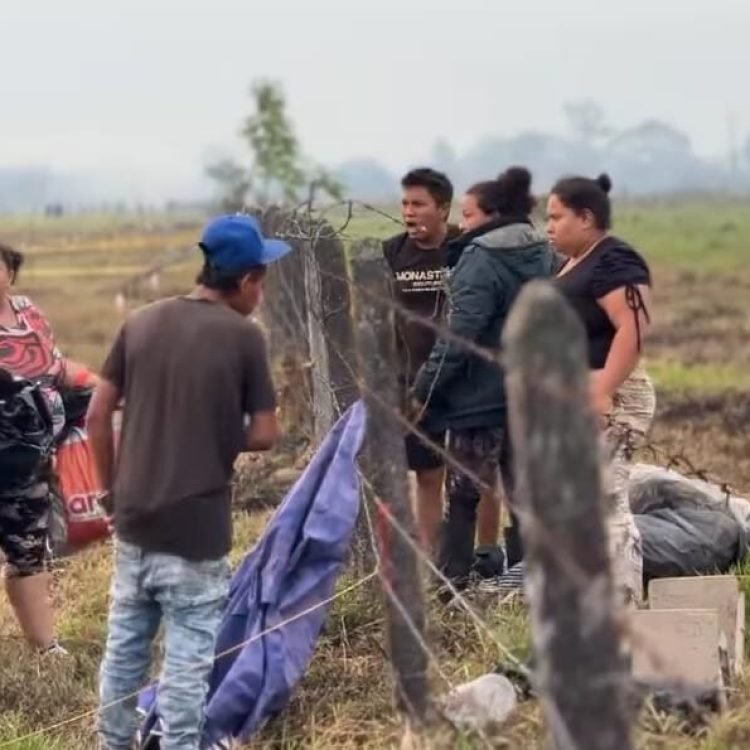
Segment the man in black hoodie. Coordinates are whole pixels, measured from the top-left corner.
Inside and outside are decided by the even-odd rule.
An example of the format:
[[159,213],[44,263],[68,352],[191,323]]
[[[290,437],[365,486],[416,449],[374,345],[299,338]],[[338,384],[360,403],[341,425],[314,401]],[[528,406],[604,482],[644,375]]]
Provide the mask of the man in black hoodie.
[[[447,243],[459,234],[458,228],[447,224],[454,190],[452,184],[444,174],[428,168],[420,168],[409,172],[402,180],[402,215],[407,231],[387,240],[382,247],[392,276],[394,294],[400,306],[429,321],[441,319],[445,300],[446,259]],[[424,545],[430,550],[434,545],[442,518],[442,491],[445,475],[443,458],[413,432],[406,436],[407,464],[417,477],[417,521]],[[402,386],[405,407],[414,377],[432,350],[436,337],[433,329],[399,314],[396,310],[396,333],[398,354],[399,379]],[[417,428],[441,447],[445,442],[445,428],[425,413]]]

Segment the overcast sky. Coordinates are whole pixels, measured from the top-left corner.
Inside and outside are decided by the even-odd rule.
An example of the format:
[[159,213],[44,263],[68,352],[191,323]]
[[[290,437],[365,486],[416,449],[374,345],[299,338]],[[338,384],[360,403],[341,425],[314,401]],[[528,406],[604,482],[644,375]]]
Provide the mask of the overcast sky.
[[441,135],[461,149],[487,133],[506,135],[528,128],[563,131],[562,105],[567,100],[591,96],[602,103],[613,125],[623,127],[650,116],[666,119],[689,133],[699,154],[724,155],[728,148],[728,119],[734,116],[740,135],[750,133],[750,97],[745,79],[750,68],[750,0],[376,0],[58,0],[3,0],[0,16],[0,164],[125,170],[153,184],[196,176],[207,158],[235,149],[238,123],[249,107],[247,93],[252,79],[265,76],[282,82],[304,151],[322,163],[334,164],[350,157],[370,155],[395,169],[428,155],[432,143]]

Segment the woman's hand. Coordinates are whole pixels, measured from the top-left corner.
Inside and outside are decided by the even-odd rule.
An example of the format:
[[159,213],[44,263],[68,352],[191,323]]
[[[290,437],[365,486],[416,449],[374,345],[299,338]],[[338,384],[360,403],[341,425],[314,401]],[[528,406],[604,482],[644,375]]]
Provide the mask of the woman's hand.
[[604,386],[600,371],[596,371],[591,374],[589,399],[591,407],[598,420],[599,425],[603,428],[607,426],[613,409],[613,397]]

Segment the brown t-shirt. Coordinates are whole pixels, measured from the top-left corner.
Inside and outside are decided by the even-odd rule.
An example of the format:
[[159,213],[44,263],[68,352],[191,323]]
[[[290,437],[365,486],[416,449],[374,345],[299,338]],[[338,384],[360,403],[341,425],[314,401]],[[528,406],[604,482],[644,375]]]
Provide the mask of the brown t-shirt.
[[193,560],[219,559],[231,548],[231,480],[235,458],[246,449],[247,416],[275,409],[276,402],[263,335],[257,326],[222,304],[182,296],[153,304],[134,313],[124,324],[103,367],[103,376],[117,386],[125,402],[113,492],[115,526],[118,536],[146,550],[177,555]]
[[[397,301],[415,315],[434,321],[441,319],[444,304],[447,275],[447,244],[460,234],[457,227],[450,225],[445,243],[440,247],[432,249],[421,249],[405,232],[383,243],[383,251],[393,276],[393,288]],[[422,364],[426,361],[433,347],[436,337],[434,330],[414,320],[410,320],[396,311],[395,316],[400,375],[407,383],[411,383]]]

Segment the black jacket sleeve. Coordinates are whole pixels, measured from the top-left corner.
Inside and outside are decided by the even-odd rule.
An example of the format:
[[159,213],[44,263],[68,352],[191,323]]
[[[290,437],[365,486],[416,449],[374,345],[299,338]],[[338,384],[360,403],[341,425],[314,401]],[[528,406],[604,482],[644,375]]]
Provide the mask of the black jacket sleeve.
[[428,359],[418,372],[412,391],[413,396],[421,403],[439,402],[452,381],[464,374],[471,352],[459,342],[465,340],[476,342],[492,318],[502,295],[496,276],[484,251],[476,246],[469,246],[463,253],[448,281],[448,318],[446,326],[451,335],[449,339],[441,336],[436,342]]

